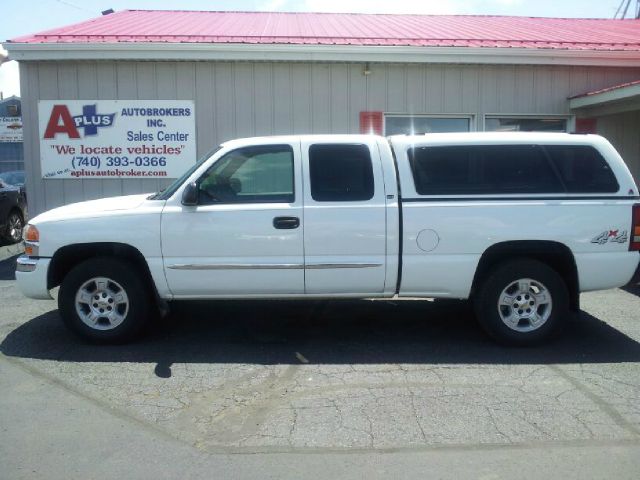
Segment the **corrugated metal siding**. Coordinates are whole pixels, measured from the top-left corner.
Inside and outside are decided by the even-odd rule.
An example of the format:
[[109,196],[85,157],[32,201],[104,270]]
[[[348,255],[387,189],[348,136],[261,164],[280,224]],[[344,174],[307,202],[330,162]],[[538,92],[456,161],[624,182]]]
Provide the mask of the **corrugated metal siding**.
[[597,129],[599,134],[605,136],[616,148],[624,159],[636,180],[636,184],[640,184],[640,111],[634,111],[619,114],[604,116],[597,119]]
[[37,100],[44,99],[189,99],[196,103],[197,155],[202,155],[222,141],[243,136],[300,133],[359,133],[359,111],[379,110],[389,113],[473,114],[480,123],[484,114],[568,114],[567,97],[586,91],[637,79],[640,75],[640,69],[574,67],[371,64],[371,75],[362,75],[362,64],[186,62],[21,62],[25,158],[31,212],[36,213],[67,203],[106,196],[158,190],[168,181],[145,179],[109,180],[41,180],[37,123]]

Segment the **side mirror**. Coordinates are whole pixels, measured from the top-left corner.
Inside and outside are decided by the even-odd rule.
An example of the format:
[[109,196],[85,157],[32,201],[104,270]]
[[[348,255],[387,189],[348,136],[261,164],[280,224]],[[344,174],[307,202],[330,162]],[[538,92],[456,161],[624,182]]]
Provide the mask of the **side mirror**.
[[192,182],[186,185],[183,191],[182,198],[182,204],[186,206],[194,206],[198,204],[198,188],[196,182]]

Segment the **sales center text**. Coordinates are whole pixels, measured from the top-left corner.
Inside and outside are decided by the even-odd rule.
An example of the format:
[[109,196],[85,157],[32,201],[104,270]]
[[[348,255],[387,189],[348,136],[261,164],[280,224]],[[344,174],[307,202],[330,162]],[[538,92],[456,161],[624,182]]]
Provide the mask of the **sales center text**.
[[[187,142],[189,139],[189,133],[177,132],[168,133],[163,130],[158,130],[155,134],[141,131],[134,132],[130,129],[127,133],[127,141],[132,141],[151,142],[155,140],[162,142]],[[157,108],[123,108],[121,114],[123,116],[134,116],[138,115],[143,116],[149,115],[184,116],[191,116],[191,109],[187,108],[171,108],[167,109]],[[150,128],[165,128],[167,126],[162,118],[146,118],[146,126]]]

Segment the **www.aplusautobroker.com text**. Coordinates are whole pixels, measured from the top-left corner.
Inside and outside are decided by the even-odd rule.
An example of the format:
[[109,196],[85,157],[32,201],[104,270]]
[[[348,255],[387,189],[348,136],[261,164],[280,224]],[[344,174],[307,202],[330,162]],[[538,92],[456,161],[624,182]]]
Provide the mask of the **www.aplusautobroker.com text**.
[[73,170],[69,172],[72,177],[167,177],[167,171],[151,170],[146,171],[144,170],[137,170],[131,169],[127,170],[123,170],[115,168],[117,169],[101,170],[84,170],[86,169]]
[[142,177],[169,177],[167,170],[139,170],[131,168],[127,170],[119,169],[119,168],[95,170],[81,168],[77,169],[66,168],[54,171],[46,172],[43,176],[43,178],[67,178],[71,177],[75,178],[84,177],[110,177],[119,178]]

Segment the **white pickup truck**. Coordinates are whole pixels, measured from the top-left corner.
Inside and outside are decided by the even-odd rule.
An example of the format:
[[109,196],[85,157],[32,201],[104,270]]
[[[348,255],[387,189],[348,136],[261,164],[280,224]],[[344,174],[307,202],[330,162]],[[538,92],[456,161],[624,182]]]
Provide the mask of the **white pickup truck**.
[[598,136],[536,133],[475,133],[382,137],[366,135],[290,136],[232,140],[220,146],[162,192],[82,202],[51,210],[32,219],[25,230],[25,255],[18,259],[16,277],[20,289],[28,298],[50,298],[50,290],[59,285],[58,304],[63,321],[76,333],[97,342],[121,342],[135,337],[168,302],[185,299],[364,298],[418,297],[472,299],[478,319],[489,334],[501,342],[521,345],[537,342],[558,332],[579,304],[579,292],[623,286],[636,276],[640,257],[640,207],[637,187],[623,160],[607,140]]

